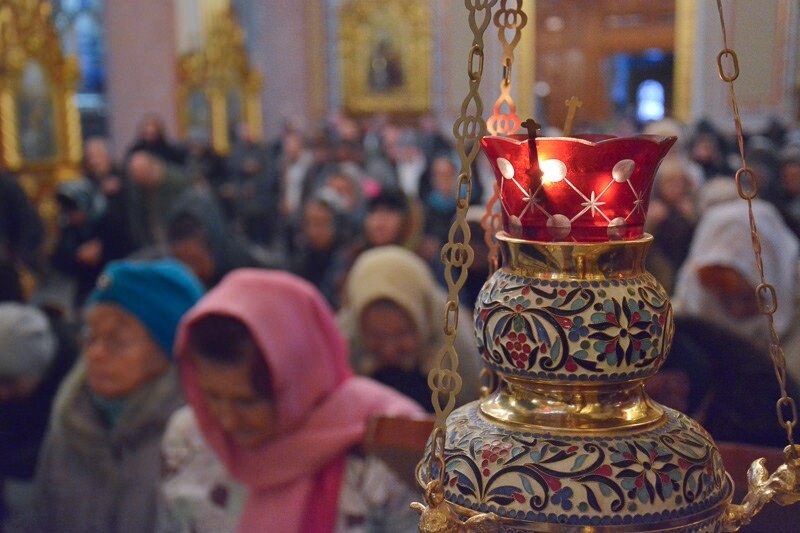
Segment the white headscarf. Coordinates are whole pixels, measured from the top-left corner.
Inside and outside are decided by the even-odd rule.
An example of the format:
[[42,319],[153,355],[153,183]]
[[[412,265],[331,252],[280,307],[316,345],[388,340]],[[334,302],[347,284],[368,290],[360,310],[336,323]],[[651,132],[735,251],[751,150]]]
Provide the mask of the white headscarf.
[[[768,341],[767,320],[760,314],[747,319],[734,319],[713,294],[705,289],[698,279],[698,268],[717,264],[733,268],[746,278],[754,288],[761,282],[753,255],[748,214],[746,202],[738,199],[713,205],[703,214],[694,236],[689,255],[678,274],[673,303],[676,312],[704,317],[760,343]],[[800,246],[796,237],[785,224],[776,208],[765,201],[756,199],[752,204],[761,240],[763,261],[766,281],[775,287],[779,306],[774,318],[778,335],[785,335],[793,324],[796,313],[795,305],[798,286],[798,262],[800,258]]]

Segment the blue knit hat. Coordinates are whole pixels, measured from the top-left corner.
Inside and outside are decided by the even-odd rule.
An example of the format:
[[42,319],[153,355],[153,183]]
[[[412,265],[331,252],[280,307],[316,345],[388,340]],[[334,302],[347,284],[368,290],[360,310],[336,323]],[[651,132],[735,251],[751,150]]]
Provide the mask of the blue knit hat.
[[203,286],[191,271],[180,262],[170,259],[148,262],[118,261],[110,262],[98,279],[96,286],[89,298],[87,305],[91,306],[100,302],[114,304],[136,317],[145,327],[167,357],[172,359],[174,339],[180,319],[201,297],[204,291]]

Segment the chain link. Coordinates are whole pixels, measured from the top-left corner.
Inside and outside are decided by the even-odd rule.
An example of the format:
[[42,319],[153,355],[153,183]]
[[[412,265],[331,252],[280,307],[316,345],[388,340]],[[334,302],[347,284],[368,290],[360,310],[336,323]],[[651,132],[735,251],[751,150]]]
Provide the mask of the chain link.
[[[798,452],[794,445],[793,429],[798,424],[798,415],[796,403],[787,393],[786,384],[786,364],[785,357],[775,325],[773,316],[777,309],[778,303],[775,288],[765,280],[761,243],[751,202],[757,196],[757,185],[754,172],[748,167],[744,147],[743,129],[733,82],[739,77],[739,65],[737,53],[728,44],[722,4],[722,0],[717,0],[717,4],[722,32],[724,49],[717,55],[717,67],[720,78],[729,85],[730,99],[742,166],[736,173],[736,183],[739,196],[748,203],[748,208],[751,238],[756,264],[761,282],[755,290],[759,310],[767,319],[770,332],[770,355],[780,390],[780,398],[776,403],[776,413],[779,424],[785,429],[789,445],[789,453],[797,457]],[[725,68],[726,62],[730,68]]]
[[491,20],[491,11],[498,0],[464,0],[469,14],[469,25],[473,34],[473,41],[468,60],[469,91],[462,104],[460,114],[453,126],[460,163],[460,169],[456,194],[457,209],[456,216],[448,235],[448,242],[442,247],[441,254],[448,291],[448,300],[444,310],[445,319],[444,332],[446,336],[444,345],[437,356],[436,366],[429,372],[428,379],[435,416],[436,429],[432,438],[441,438],[442,446],[438,446],[438,439],[433,442],[429,471],[433,471],[434,461],[442,461],[444,430],[447,417],[454,407],[456,395],[460,392],[462,382],[458,372],[458,357],[454,345],[458,325],[459,293],[467,278],[468,270],[473,260],[473,250],[469,244],[470,231],[466,218],[471,190],[472,165],[480,147],[479,140],[485,134],[486,126],[483,116],[483,105],[479,92],[483,68],[483,36]]
[[[487,122],[487,128],[490,135],[510,135],[516,133],[522,122],[516,112],[516,106],[511,93],[511,71],[514,59],[514,51],[521,38],[522,30],[527,23],[527,16],[523,9],[523,0],[514,0],[516,7],[508,7],[508,0],[500,0],[500,8],[495,14],[493,21],[498,30],[498,36],[503,48],[502,65],[503,75],[500,85],[500,94],[493,106],[493,113]],[[495,209],[499,199],[499,186],[494,182],[492,196],[487,203],[485,213],[481,219],[481,226],[484,231],[484,240],[488,249],[489,274],[494,273],[499,267],[499,244],[495,235],[501,228],[501,216]],[[507,31],[514,31],[509,41]],[[505,105],[507,112],[502,111]]]

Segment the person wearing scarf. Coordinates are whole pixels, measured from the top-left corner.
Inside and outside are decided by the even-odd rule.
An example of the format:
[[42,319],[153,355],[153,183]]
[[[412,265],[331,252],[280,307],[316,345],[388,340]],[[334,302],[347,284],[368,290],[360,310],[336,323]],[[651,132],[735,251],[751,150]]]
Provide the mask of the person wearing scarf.
[[101,274],[87,304],[81,357],[59,387],[38,462],[34,490],[36,523],[25,531],[80,533],[94,531],[108,533],[150,533],[154,530],[161,465],[160,444],[165,425],[171,414],[183,403],[176,369],[172,363],[172,346],[180,318],[203,294],[202,286],[187,268],[172,259],[152,262],[113,261]]
[[[769,341],[768,321],[758,311],[755,292],[760,280],[752,249],[747,204],[736,196],[734,180],[728,180],[716,194],[723,200],[712,199],[704,195],[704,201],[711,206],[703,213],[692,241],[689,254],[678,274],[672,303],[676,314],[702,317],[753,343],[763,345]],[[797,324],[798,266],[800,266],[800,243],[783,221],[778,211],[772,204],[756,199],[753,203],[753,210],[760,235],[765,277],[775,288],[779,302],[774,318],[776,330],[784,340],[789,370],[800,363],[794,359],[799,350],[789,346],[796,336]]]
[[[348,348],[327,302],[311,284],[289,273],[242,269],[230,273],[189,312],[180,325],[176,349],[185,393],[203,437],[233,479],[245,487],[247,495],[237,520],[239,532],[318,533],[373,530],[380,522],[381,531],[408,531],[417,521],[407,506],[413,496],[382,463],[359,455],[369,419],[377,415],[416,416],[423,412],[413,401],[370,379],[354,376],[348,364]],[[190,519],[183,522],[190,529],[198,524]],[[173,500],[171,504],[185,507],[187,503]]]
[[[428,372],[437,365],[437,357],[445,342],[444,325],[444,311],[447,294],[436,282],[428,264],[412,252],[402,247],[390,245],[376,247],[361,254],[350,271],[345,288],[344,305],[339,313],[340,324],[353,344],[353,364],[359,373],[369,376],[415,399],[432,412],[431,396],[427,384]],[[458,371],[462,378],[462,388],[457,400],[458,405],[477,399],[479,392],[479,375],[481,364],[469,311],[461,305],[454,347],[459,358]]]
[[[688,257],[679,272],[672,301],[676,322],[672,348],[663,370],[646,384],[646,390],[658,401],[684,408],[701,422],[715,439],[766,446],[781,446],[786,437],[774,421],[775,400],[779,393],[769,349],[770,332],[767,319],[759,312],[755,290],[761,281],[753,254],[747,204],[737,196],[735,181],[723,178],[708,183],[701,193],[701,206],[705,206],[693,239]],[[800,382],[800,328],[798,324],[798,267],[800,263],[800,243],[783,221],[777,209],[766,201],[753,199],[752,208],[759,231],[765,279],[774,286],[778,300],[773,319],[786,360],[786,387],[790,395],[795,396]]]

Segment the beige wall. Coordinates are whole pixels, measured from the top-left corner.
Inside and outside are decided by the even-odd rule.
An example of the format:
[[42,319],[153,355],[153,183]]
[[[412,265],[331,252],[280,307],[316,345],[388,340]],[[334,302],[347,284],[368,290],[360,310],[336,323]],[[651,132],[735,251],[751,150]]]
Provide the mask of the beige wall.
[[[797,40],[798,0],[774,0],[759,2],[748,0],[732,0],[724,4],[729,46],[735,50],[739,58],[740,76],[734,83],[745,128],[757,129],[763,126],[770,116],[777,116],[790,122],[796,113],[796,92],[795,81]],[[694,39],[690,120],[706,117],[725,130],[731,131],[733,127],[728,88],[717,76],[716,57],[723,47],[719,18],[715,2],[695,2],[694,7],[697,23]]]
[[308,51],[305,44],[310,25],[304,16],[306,9],[305,2],[281,1],[271,1],[261,11],[261,32],[252,42],[251,62],[255,68],[264,74],[263,103],[265,132],[268,139],[278,133],[284,120],[289,119],[296,121],[303,127],[308,124],[310,105],[310,91],[306,80],[309,79]]
[[120,156],[135,137],[136,128],[141,116],[149,112],[155,112],[163,115],[169,134],[174,135],[176,123],[176,63],[173,2],[165,0],[105,0],[105,25],[107,46],[109,123],[115,154]]
[[[313,126],[328,109],[327,40],[325,36],[325,0],[309,0],[309,2],[282,1],[256,2],[248,6],[246,15],[257,19],[242,21],[244,27],[251,30],[248,40],[252,65],[264,75],[264,86],[262,91],[265,133],[268,139],[277,134],[285,120],[292,120],[303,126]],[[164,115],[170,133],[174,133],[176,124],[175,93],[176,84],[175,69],[179,36],[175,2],[164,0],[107,0],[106,26],[108,38],[109,96],[112,137],[120,155],[133,138],[137,122],[143,113],[154,111]],[[457,116],[468,88],[466,63],[472,39],[463,3],[450,0],[432,0],[432,6],[438,15],[434,21],[434,47],[440,51],[440,71],[434,70],[440,92],[433,100],[436,107],[434,111],[448,130]],[[491,24],[485,35],[485,69],[481,92],[485,116],[490,115],[492,103],[499,93],[501,48],[495,28]],[[524,69],[518,63],[514,71],[516,85],[517,69]],[[515,86],[515,99],[519,93]]]
[[[288,0],[242,1],[246,6],[242,25],[249,30],[248,43],[252,65],[264,75],[263,99],[264,125],[267,139],[278,133],[284,120],[291,119],[304,126],[312,126],[327,112],[330,90],[327,68],[328,56],[325,17],[327,0],[292,1]],[[176,125],[175,98],[176,27],[175,2],[166,0],[107,0],[106,14],[111,132],[119,154],[132,139],[138,120],[147,111],[162,113],[171,133]],[[739,54],[742,72],[736,86],[742,102],[743,119],[755,127],[768,115],[794,116],[795,106],[798,0],[772,0],[765,2],[731,0],[725,4],[731,42]],[[466,62],[472,38],[463,1],[430,0],[435,16],[435,48],[440,51],[434,99],[438,116],[447,129],[458,115],[467,90]],[[722,45],[715,2],[690,2],[697,22],[691,54],[692,58],[689,113],[691,119],[707,116],[725,128],[731,124],[726,89],[716,75],[715,58]],[[501,49],[495,28],[491,24],[485,35],[486,56],[481,94],[484,100],[484,117],[490,116],[492,103],[499,93]],[[532,65],[522,65],[523,54],[518,50],[514,73],[514,97],[519,101],[521,85],[518,76],[523,69],[532,69]],[[529,37],[534,24],[530,21],[527,30]]]

